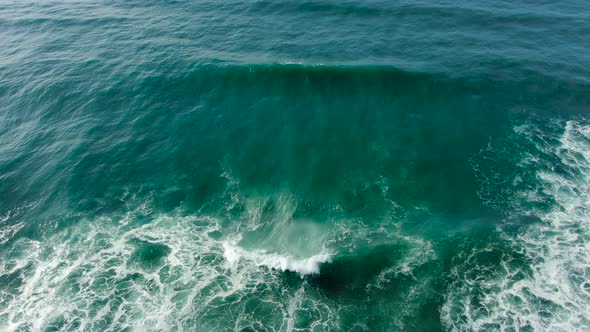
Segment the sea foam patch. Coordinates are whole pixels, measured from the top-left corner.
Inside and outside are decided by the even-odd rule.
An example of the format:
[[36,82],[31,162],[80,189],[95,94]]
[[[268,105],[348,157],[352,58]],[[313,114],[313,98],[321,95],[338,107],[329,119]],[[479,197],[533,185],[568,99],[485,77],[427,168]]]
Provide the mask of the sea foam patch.
[[[158,214],[146,209],[142,202],[138,208],[122,216],[102,217],[92,220],[81,220],[76,225],[40,240],[21,238],[12,243],[9,253],[0,257],[0,275],[11,282],[0,290],[0,329],[8,331],[29,330],[159,330],[182,329],[197,326],[214,330],[251,327],[257,329],[269,327],[279,331],[283,325],[300,326],[302,321],[294,320],[304,307],[306,311],[320,310],[304,324],[335,327],[325,319],[334,317],[333,308],[320,304],[313,294],[298,293],[299,300],[291,300],[288,295],[280,295],[280,283],[276,277],[248,263],[238,268],[227,268],[226,259],[246,259],[277,268],[288,268],[305,273],[317,272],[318,264],[329,256],[321,256],[300,260],[285,257],[245,252],[235,248],[233,254],[216,234],[222,231],[218,220],[212,217]],[[256,310],[266,313],[253,321],[247,314],[249,302],[261,300]],[[255,292],[261,285],[271,292]],[[291,303],[288,308],[283,305],[283,300]],[[219,314],[228,319],[223,321],[218,320]],[[231,233],[231,229],[222,230]]]
[[453,272],[457,281],[451,285],[441,312],[443,321],[449,329],[459,331],[492,329],[497,330],[516,330],[527,329],[560,331],[585,330],[590,324],[590,288],[588,283],[590,267],[590,177],[590,126],[573,121],[563,123],[561,134],[553,136],[536,127],[516,127],[516,138],[536,147],[536,151],[526,153],[519,163],[535,170],[536,185],[521,186],[516,192],[514,212],[537,217],[539,222],[532,224],[525,230],[516,234],[508,232],[503,234],[503,240],[513,248],[515,255],[497,254],[501,262],[499,269],[493,269],[477,263],[479,257],[496,251],[493,246],[474,248],[465,261],[472,264],[465,271],[455,267]]

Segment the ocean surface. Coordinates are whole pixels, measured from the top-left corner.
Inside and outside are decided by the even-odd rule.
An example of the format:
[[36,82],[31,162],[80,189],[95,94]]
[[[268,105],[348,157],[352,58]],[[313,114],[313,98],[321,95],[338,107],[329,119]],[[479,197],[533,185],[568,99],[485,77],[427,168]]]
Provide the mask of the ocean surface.
[[170,0],[18,1],[0,0],[0,331],[590,331],[590,7],[587,1],[474,0],[362,1]]

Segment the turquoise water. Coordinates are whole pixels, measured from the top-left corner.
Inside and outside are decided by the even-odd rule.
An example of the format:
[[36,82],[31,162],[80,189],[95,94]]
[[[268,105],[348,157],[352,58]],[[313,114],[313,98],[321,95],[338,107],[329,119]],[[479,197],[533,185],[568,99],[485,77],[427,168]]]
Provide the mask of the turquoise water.
[[312,1],[129,1],[107,0],[87,1],[0,1],[0,331],[582,331],[590,329],[590,83],[590,11],[584,1]]

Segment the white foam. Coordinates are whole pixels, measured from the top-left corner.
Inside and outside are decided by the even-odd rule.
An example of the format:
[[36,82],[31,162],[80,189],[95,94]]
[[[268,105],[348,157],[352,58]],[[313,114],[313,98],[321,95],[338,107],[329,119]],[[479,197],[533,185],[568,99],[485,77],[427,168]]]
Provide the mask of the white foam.
[[[291,324],[301,324],[292,315],[301,315],[300,310],[309,310],[310,305],[320,311],[308,324],[332,326],[338,323],[331,312],[336,309],[305,293],[298,294],[304,298],[293,302],[294,308],[286,308],[283,301],[289,301],[290,294],[276,297],[282,290],[279,275],[262,270],[250,259],[278,268],[285,267],[305,273],[316,271],[319,262],[328,258],[314,257],[307,260],[288,259],[251,255],[237,251],[241,263],[227,264],[222,234],[236,235],[238,226],[223,226],[221,221],[213,217],[157,214],[143,202],[122,216],[105,216],[92,220],[81,220],[67,228],[40,240],[17,238],[0,257],[0,274],[18,281],[0,289],[0,331],[61,329],[59,330],[190,330],[195,328],[211,330],[271,329],[283,330]],[[141,265],[135,256],[138,244],[147,242],[166,246],[168,250],[161,263],[153,267]],[[253,293],[260,302],[256,310],[264,310],[264,315],[251,317],[247,304]],[[258,292],[261,285],[272,292]]]
[[322,263],[330,262],[333,256],[325,252],[310,257],[300,258],[296,258],[290,255],[268,252],[262,249],[258,250],[247,251],[228,241],[224,241],[223,246],[224,251],[223,254],[224,258],[231,264],[236,264],[243,260],[251,262],[257,266],[265,266],[269,268],[284,271],[289,271],[296,272],[302,275],[318,274]]
[[[539,185],[526,187],[524,191],[517,193],[515,200],[530,198],[534,201],[551,201],[552,211],[546,211],[531,204],[521,204],[514,209],[521,213],[535,216],[542,220],[516,236],[505,233],[503,238],[513,246],[514,251],[523,254],[530,266],[524,270],[520,264],[512,264],[510,256],[504,257],[500,271],[492,271],[484,266],[476,266],[466,271],[454,270],[458,283],[452,285],[441,313],[442,319],[450,330],[462,331],[497,330],[519,330],[526,329],[556,331],[586,331],[590,326],[590,225],[590,127],[569,120],[564,126],[563,134],[558,137],[551,137],[542,130],[532,127],[514,129],[520,139],[524,138],[538,149],[538,153],[527,155],[521,164],[528,170],[534,168]],[[474,257],[495,248],[474,248],[467,261]]]
[[32,203],[26,204],[18,208],[11,210],[7,211],[4,215],[0,215],[0,244],[4,244],[14,237],[19,231],[25,227],[25,222],[22,221],[18,222],[14,222],[13,219],[21,215],[23,210],[27,210],[35,207],[38,202],[34,202]]
[[10,225],[3,225],[2,221],[0,219],[0,244],[4,244],[12,238],[25,226],[23,222]]

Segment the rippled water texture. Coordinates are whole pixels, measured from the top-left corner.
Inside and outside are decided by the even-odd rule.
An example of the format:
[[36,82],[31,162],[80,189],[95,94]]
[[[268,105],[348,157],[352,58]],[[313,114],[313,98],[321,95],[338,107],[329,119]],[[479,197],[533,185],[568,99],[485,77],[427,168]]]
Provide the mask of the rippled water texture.
[[590,10],[585,1],[246,1],[105,1],[83,2],[63,1],[0,1],[0,330],[13,331],[582,331],[590,330],[590,63]]

